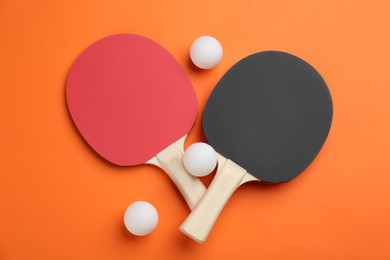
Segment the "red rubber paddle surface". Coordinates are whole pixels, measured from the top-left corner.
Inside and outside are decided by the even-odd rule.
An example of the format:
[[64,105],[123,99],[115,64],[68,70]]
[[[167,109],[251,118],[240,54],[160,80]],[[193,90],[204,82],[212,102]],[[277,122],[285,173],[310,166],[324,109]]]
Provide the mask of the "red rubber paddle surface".
[[93,149],[104,158],[115,164],[123,166],[138,165],[146,162],[162,150],[188,133],[192,127],[196,117],[198,108],[197,99],[191,82],[183,69],[173,56],[161,46],[148,38],[131,34],[120,34],[106,37],[94,43],[79,55],[70,71],[66,85],[66,99],[71,116],[81,134]]

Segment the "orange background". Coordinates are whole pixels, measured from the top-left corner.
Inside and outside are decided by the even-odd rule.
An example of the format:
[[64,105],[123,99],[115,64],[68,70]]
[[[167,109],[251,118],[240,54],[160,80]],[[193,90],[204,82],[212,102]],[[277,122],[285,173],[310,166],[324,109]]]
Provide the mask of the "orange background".
[[[183,1],[90,0],[86,1],[66,0],[0,0],[0,259],[270,259],[390,259],[390,106],[389,102],[390,86],[390,2],[386,0],[372,1],[255,0]],[[111,165],[100,158],[82,141],[71,121],[65,103],[65,81],[71,65],[80,52],[94,41],[114,33],[134,33],[147,36],[165,46],[185,68],[194,84],[200,104],[200,114],[185,146],[203,139],[200,121],[203,107],[213,87],[230,66],[243,57],[254,52],[273,49],[290,52],[308,61],[323,75],[333,95],[334,107],[334,121],[329,137],[319,156],[307,170],[295,180],[281,185],[248,184],[240,188],[228,204],[204,246],[194,243],[177,229],[190,210],[172,183],[162,171],[150,166],[120,168]],[[127,205],[138,200],[147,200],[155,205],[160,215],[159,226],[150,236],[134,237],[124,229],[122,218]],[[202,35],[212,35],[219,39],[224,49],[224,58],[214,70],[198,71],[190,64],[188,51],[192,41]],[[207,185],[211,180],[210,176],[204,180]]]

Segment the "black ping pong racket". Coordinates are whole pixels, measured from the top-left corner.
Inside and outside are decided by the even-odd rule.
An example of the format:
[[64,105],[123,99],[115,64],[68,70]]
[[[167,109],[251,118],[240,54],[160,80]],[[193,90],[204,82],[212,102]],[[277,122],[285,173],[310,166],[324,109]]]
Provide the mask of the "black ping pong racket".
[[207,237],[214,223],[228,200],[235,190],[242,184],[249,181],[260,181],[276,183],[289,181],[305,170],[318,154],[328,135],[331,125],[333,113],[332,99],[328,88],[322,77],[311,65],[299,58],[288,53],[273,51],[267,51],[251,55],[238,62],[221,79],[209,97],[204,112],[202,122],[205,135],[208,141],[218,153],[218,170],[214,179],[205,194],[192,212],[181,226],[181,231],[202,244]]

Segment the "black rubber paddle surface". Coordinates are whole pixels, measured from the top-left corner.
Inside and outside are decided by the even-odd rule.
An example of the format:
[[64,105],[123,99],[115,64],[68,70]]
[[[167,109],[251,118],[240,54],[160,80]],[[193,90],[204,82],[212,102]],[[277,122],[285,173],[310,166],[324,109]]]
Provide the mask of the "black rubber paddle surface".
[[211,94],[206,105],[202,121],[204,132],[209,143],[222,155],[238,164],[260,180],[268,182],[282,182],[290,180],[298,175],[312,162],[319,152],[325,141],[329,132],[332,120],[333,110],[331,95],[325,82],[320,75],[311,65],[299,58],[287,53],[272,51],[253,54],[236,63],[221,79]]

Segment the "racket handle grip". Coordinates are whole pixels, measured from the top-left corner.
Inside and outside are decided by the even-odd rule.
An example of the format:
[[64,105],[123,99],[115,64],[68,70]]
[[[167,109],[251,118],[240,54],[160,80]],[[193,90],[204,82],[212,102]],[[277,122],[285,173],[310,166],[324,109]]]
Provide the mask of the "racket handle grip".
[[204,184],[196,177],[188,173],[183,164],[182,160],[183,154],[183,150],[177,144],[173,144],[168,147],[157,155],[156,156],[161,168],[168,174],[179,190],[184,198],[188,205],[191,210],[195,208],[195,207],[206,191]]
[[218,170],[212,182],[204,195],[195,208],[183,223],[180,228],[183,233],[200,243],[204,243],[215,222],[223,209],[225,205],[234,192],[239,186],[247,171],[228,159],[223,166]]

